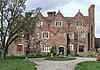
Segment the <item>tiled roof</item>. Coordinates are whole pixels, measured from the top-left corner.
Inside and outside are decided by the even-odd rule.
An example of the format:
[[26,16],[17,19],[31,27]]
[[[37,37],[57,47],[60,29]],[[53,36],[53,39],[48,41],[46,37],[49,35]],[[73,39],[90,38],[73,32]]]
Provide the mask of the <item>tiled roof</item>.
[[[66,22],[70,22],[74,20],[74,17],[65,17]],[[91,24],[91,20],[92,21],[89,16],[85,16],[86,21],[87,19],[88,24]],[[45,19],[49,22],[53,20],[55,18],[53,17],[45,17]]]

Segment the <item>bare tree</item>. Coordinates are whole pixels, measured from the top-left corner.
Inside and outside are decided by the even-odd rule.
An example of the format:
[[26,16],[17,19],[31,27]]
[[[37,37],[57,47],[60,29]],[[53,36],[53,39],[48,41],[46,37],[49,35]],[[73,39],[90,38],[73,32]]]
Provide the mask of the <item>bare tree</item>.
[[3,59],[7,58],[6,57],[6,53],[7,55],[8,48],[10,45],[19,35],[20,28],[22,27],[22,21],[18,20],[16,21],[18,22],[15,21],[17,16],[18,16],[18,14],[22,13],[25,9],[26,8],[25,4],[26,0],[0,0],[0,16],[1,14],[0,18],[1,22],[0,20],[0,55],[1,53],[0,57]]

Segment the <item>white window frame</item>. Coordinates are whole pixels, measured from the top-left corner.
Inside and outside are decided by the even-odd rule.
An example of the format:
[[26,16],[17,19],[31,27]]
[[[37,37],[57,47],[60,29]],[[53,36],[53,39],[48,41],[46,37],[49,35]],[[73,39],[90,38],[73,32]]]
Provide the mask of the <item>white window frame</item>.
[[[42,31],[42,34],[41,34],[42,36],[41,37],[42,37],[42,39],[49,39],[50,34],[49,31]],[[44,35],[44,34],[48,34],[48,38],[47,35]],[[44,35],[44,36],[43,35]]]
[[76,25],[78,29],[82,27],[83,25],[83,21],[81,20],[77,20],[76,23]]
[[74,32],[69,32],[68,34],[70,39],[74,39]]
[[70,50],[74,51],[74,45],[72,44],[67,45],[69,46]]
[[78,38],[84,38],[85,36],[85,31],[80,30],[79,32],[78,30]]
[[[63,22],[61,21],[55,21],[55,27],[62,27],[63,26]],[[60,25],[60,23],[61,23],[61,24]]]
[[41,48],[41,52],[50,52],[50,49],[51,47],[47,45],[42,45]]
[[40,21],[36,23],[36,27],[42,27],[43,25],[43,21]]

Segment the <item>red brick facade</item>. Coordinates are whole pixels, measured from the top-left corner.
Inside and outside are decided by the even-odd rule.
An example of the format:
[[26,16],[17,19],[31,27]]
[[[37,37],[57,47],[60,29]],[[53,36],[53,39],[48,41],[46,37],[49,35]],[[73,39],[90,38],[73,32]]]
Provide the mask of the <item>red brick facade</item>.
[[39,20],[41,21],[41,25],[38,25],[36,28],[36,32],[39,38],[42,39],[43,39],[47,41],[47,45],[45,44],[43,45],[42,43],[41,48],[41,53],[46,53],[50,52],[49,49],[52,45],[56,45],[57,49],[57,54],[58,54],[62,53],[66,55],[69,47],[70,53],[75,53],[76,50],[78,52],[76,53],[80,55],[83,54],[85,52],[86,52],[92,48],[94,48],[94,41],[95,25],[94,18],[95,5],[90,5],[88,12],[88,16],[84,16],[80,11],[79,9],[78,13],[75,16],[71,17],[67,17],[63,16],[61,12],[60,13],[60,9],[56,14],[55,10],[54,12],[47,12],[48,16],[46,17],[45,17],[40,13],[42,12],[38,12],[37,17],[38,15]]

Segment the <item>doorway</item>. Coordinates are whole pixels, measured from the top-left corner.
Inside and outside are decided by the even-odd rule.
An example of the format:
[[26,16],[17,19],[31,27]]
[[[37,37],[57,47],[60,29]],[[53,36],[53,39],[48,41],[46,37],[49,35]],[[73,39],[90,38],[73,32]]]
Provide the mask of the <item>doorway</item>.
[[60,54],[64,55],[64,47],[59,47],[59,54]]

